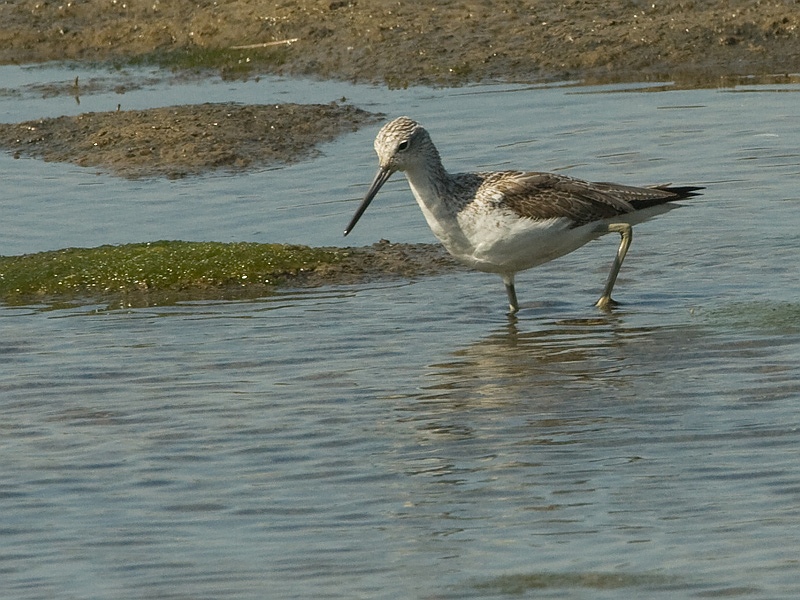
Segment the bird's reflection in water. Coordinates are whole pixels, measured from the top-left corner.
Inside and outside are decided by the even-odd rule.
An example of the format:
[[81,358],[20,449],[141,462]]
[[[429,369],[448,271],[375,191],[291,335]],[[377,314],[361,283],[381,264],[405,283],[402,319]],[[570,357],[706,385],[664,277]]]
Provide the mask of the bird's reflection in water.
[[646,343],[653,330],[626,326],[624,317],[615,313],[588,318],[542,322],[525,332],[514,319],[477,342],[454,351],[448,360],[430,365],[430,384],[425,386],[411,403],[399,409],[404,414],[401,419],[415,422],[417,431],[426,437],[434,436],[440,441],[444,438],[464,440],[489,435],[497,428],[509,433],[515,427],[523,428],[520,434],[531,440],[532,428],[552,432],[562,429],[561,425],[580,429],[609,417],[602,407],[635,401],[637,393],[639,370],[631,375],[628,368],[631,349]]
[[618,317],[611,315],[592,318],[560,320],[529,331],[520,331],[516,322],[511,321],[485,338],[452,353],[452,359],[431,366],[434,383],[426,388],[432,397],[443,396],[469,403],[484,402],[517,402],[526,398],[571,397],[578,391],[586,392],[597,386],[603,387],[621,385],[620,375],[624,358],[622,347],[626,338],[648,332],[626,329]]

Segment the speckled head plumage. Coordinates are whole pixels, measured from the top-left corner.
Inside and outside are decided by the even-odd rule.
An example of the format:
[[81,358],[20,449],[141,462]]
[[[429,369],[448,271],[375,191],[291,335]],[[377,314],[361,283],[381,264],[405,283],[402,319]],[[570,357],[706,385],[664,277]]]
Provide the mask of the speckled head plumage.
[[365,197],[345,231],[345,236],[349,234],[383,185],[395,171],[406,171],[415,167],[426,168],[441,168],[441,159],[426,129],[417,122],[407,116],[400,116],[383,126],[375,138],[374,147],[379,159],[380,167]]
[[377,152],[379,148],[393,146],[398,142],[409,139],[419,131],[425,131],[421,124],[406,116],[402,116],[394,119],[386,124],[381,128],[376,136],[374,144]]
[[389,169],[393,172],[398,171],[404,171],[415,162],[429,164],[434,156],[438,159],[438,153],[435,148],[426,129],[419,123],[408,117],[404,116],[395,119],[384,125],[375,138],[374,145],[382,169]]

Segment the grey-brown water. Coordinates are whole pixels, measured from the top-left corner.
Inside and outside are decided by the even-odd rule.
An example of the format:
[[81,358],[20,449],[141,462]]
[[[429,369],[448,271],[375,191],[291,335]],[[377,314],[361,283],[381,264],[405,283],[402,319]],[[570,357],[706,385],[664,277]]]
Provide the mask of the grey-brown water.
[[[0,307],[0,561],[4,598],[704,598],[796,598],[800,592],[800,307],[799,86],[661,92],[599,88],[483,86],[463,89],[390,91],[333,84],[266,79],[259,82],[206,84],[83,98],[2,98],[0,118],[12,121],[70,112],[175,103],[176,96],[258,102],[348,100],[370,110],[411,115],[428,126],[450,170],[522,167],[635,184],[673,182],[708,186],[705,195],[638,228],[615,292],[623,307],[609,316],[592,308],[617,244],[610,236],[519,278],[520,319],[509,324],[499,277],[457,271],[434,277],[281,294],[255,301],[186,303],[164,307]],[[131,182],[72,166],[0,157],[4,181],[2,254],[157,239],[280,241],[343,246],[341,232],[374,173],[373,127],[323,147],[326,156],[304,164],[245,175]],[[433,240],[402,178],[396,175],[360,222],[347,243]],[[71,73],[8,70],[8,77],[70,77]]]

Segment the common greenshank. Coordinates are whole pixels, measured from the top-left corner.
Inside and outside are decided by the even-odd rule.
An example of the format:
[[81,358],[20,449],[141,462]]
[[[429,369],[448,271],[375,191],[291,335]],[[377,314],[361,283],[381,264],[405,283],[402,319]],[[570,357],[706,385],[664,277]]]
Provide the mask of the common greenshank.
[[558,258],[605,234],[613,232],[620,234],[621,241],[602,294],[595,306],[607,310],[616,304],[611,293],[632,238],[632,226],[676,206],[665,203],[694,196],[703,187],[662,185],[635,187],[610,183],[589,182],[559,174],[536,172],[509,171],[450,174],[444,168],[439,154],[426,129],[408,117],[399,117],[385,125],[377,134],[374,145],[381,166],[361,204],[344,232],[345,236],[349,234],[383,185],[395,171],[404,171],[414,195],[433,233],[457,260],[477,270],[499,274],[505,285],[511,315],[519,310],[514,280],[516,273]]

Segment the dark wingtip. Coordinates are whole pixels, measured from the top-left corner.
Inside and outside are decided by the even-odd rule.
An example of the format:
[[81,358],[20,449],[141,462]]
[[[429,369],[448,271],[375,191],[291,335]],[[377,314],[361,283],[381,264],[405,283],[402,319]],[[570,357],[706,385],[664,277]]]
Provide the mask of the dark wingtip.
[[670,201],[682,199],[701,195],[700,189],[701,190],[707,189],[703,186],[673,186],[669,184],[654,186],[657,189],[673,194],[675,197],[667,199]]
[[679,187],[671,188],[668,190],[677,195],[681,198],[687,198],[701,195],[700,190],[704,190],[706,188],[702,186],[683,186]]

